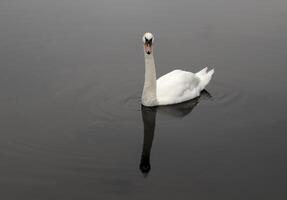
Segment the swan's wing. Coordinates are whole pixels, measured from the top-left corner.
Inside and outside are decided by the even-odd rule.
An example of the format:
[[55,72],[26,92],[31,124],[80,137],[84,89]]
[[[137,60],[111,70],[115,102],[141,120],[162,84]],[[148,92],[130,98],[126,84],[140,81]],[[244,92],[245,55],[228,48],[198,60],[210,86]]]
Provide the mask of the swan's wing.
[[178,103],[194,98],[198,96],[200,92],[198,88],[199,88],[200,79],[194,74],[190,72],[179,70],[175,70],[161,77],[157,80],[157,96],[158,102],[160,105],[164,105]]

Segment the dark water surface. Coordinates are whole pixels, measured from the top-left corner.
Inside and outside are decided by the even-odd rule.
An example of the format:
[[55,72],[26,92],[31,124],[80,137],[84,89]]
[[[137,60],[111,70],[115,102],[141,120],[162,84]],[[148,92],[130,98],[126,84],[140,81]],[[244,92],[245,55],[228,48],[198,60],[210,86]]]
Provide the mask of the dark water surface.
[[[287,199],[287,193],[287,109],[286,77],[287,69],[287,0],[196,0],[162,1],[103,0],[99,1],[87,0],[1,0],[0,7],[0,199],[6,200],[23,199],[36,200],[93,199],[221,199]],[[146,30],[155,33],[155,55],[158,77],[176,68],[195,72],[206,66],[215,67],[215,76],[205,92],[200,98],[181,105],[156,109],[141,108],[140,99],[144,75],[144,61],[141,38]]]

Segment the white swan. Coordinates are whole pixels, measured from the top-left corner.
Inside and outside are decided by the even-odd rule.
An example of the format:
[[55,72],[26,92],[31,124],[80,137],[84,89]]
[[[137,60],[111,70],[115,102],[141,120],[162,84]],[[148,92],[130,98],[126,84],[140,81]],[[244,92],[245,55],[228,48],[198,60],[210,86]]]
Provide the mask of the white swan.
[[155,106],[175,104],[190,100],[194,98],[199,96],[201,91],[203,90],[210,81],[214,72],[214,68],[207,73],[207,68],[205,68],[195,74],[193,73],[181,70],[175,70],[163,76],[156,80],[156,72],[153,53],[153,48],[154,36],[150,33],[145,33],[142,39],[144,44],[145,62],[145,79],[143,91],[142,96],[142,104],[145,106]]

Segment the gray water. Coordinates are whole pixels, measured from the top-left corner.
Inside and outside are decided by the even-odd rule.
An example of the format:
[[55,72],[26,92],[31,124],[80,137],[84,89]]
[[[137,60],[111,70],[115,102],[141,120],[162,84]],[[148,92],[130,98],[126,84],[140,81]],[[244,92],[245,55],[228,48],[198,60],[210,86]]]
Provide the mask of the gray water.
[[[0,7],[0,196],[2,200],[26,199],[30,200],[99,199],[224,199],[286,199],[287,169],[286,103],[287,43],[287,0],[201,0],[155,1],[109,0],[94,1],[90,0],[1,0]],[[175,106],[149,109],[141,107],[140,99],[144,76],[144,57],[141,39],[143,32],[152,31],[155,36],[154,48],[158,77],[176,68],[196,72],[207,66],[215,69],[215,74],[210,84],[200,98]]]

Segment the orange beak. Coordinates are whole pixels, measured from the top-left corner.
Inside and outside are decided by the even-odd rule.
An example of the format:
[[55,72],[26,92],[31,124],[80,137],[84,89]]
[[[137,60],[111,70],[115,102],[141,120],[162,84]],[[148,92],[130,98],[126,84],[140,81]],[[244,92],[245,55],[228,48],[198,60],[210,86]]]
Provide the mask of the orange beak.
[[148,43],[145,43],[144,45],[144,49],[145,53],[149,55],[150,54],[152,53],[152,45]]

